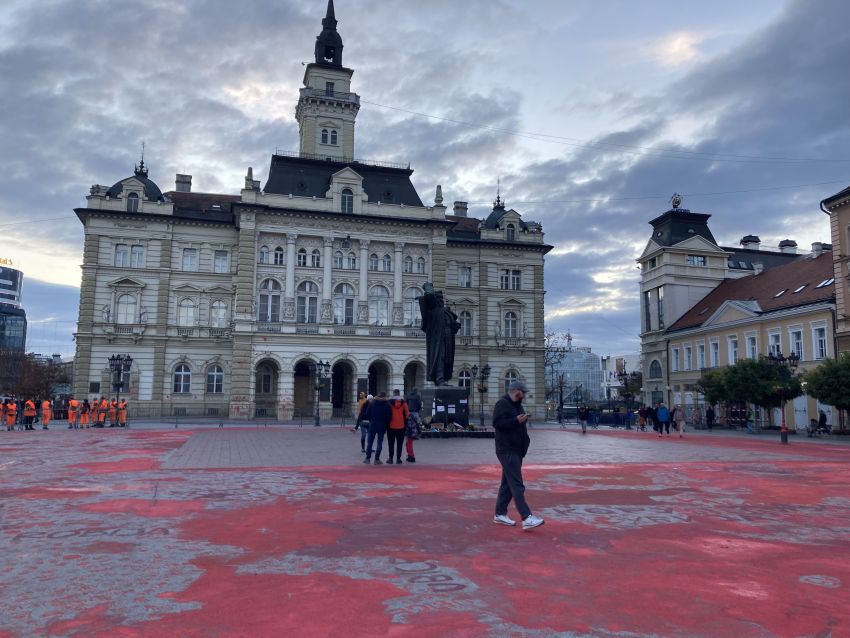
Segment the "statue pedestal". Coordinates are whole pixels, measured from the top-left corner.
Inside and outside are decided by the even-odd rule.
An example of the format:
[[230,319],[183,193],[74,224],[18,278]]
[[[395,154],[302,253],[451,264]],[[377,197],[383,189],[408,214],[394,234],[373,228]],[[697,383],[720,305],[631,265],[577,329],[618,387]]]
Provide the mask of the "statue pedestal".
[[444,424],[457,423],[466,429],[469,425],[469,389],[455,386],[434,386],[430,383],[422,390],[421,395],[423,407],[421,415],[423,419],[430,418],[432,424]]

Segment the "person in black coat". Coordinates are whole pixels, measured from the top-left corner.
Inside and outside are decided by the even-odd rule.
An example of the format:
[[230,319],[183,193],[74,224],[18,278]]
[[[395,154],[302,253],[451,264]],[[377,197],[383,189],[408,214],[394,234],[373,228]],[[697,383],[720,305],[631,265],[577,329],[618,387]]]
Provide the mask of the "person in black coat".
[[369,422],[368,442],[366,456],[363,462],[367,464],[370,463],[373,447],[373,442],[377,437],[377,448],[375,454],[374,464],[379,465],[383,463],[380,459],[386,429],[390,422],[392,415],[392,409],[387,400],[385,392],[381,392],[372,402],[367,404],[366,412],[363,416],[363,420]]
[[507,395],[498,400],[494,407],[493,424],[495,431],[495,440],[496,454],[502,467],[502,475],[495,508],[494,523],[511,526],[517,523],[507,515],[508,506],[512,499],[522,518],[522,529],[527,530],[543,524],[544,520],[533,515],[524,497],[525,488],[522,477],[522,461],[527,453],[530,443],[527,427],[528,416],[522,408],[522,401],[527,390],[525,384],[520,381],[515,381],[510,384]]

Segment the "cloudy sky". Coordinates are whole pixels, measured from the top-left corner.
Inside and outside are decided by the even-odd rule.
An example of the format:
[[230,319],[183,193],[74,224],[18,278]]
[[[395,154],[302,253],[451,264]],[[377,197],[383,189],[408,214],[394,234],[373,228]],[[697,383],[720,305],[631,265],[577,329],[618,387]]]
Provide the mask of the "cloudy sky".
[[[788,237],[807,249],[813,241],[829,241],[829,226],[817,202],[850,184],[850,31],[850,4],[842,0],[714,0],[706,2],[602,0],[421,0],[335,0],[346,65],[355,69],[354,90],[361,95],[355,154],[362,158],[411,162],[420,196],[429,203],[439,182],[448,201],[469,200],[471,216],[488,213],[499,181],[508,206],[543,224],[547,242],[555,246],[546,263],[546,322],[601,354],[623,354],[639,350],[638,273],[635,262],[650,236],[648,221],[667,209],[673,191],[684,194],[684,208],[712,214],[710,226],[721,245],[736,245],[744,234],[757,234],[768,247]],[[83,231],[73,212],[94,182],[109,185],[131,174],[143,140],[151,176],[164,191],[172,189],[175,172],[193,174],[193,191],[237,193],[249,164],[263,184],[273,150],[298,148],[294,108],[305,62],[311,59],[326,0],[37,0],[4,0],[0,14],[0,256],[11,257],[24,272],[30,351],[73,355]]]

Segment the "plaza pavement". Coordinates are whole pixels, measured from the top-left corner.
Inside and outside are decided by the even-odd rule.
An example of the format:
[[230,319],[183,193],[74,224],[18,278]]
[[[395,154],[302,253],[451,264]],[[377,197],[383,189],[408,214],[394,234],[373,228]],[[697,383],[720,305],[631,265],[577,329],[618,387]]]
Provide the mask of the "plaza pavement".
[[222,428],[142,422],[127,430],[0,432],[0,636],[185,637],[233,636],[542,637],[850,637],[850,500],[847,469],[850,441],[792,437],[790,446],[780,446],[777,435],[689,432],[682,439],[632,431],[535,428],[525,470],[529,503],[547,524],[528,532],[491,523],[499,475],[491,439],[433,439],[416,441],[417,464],[364,466],[357,436],[344,427],[308,427],[223,424]]

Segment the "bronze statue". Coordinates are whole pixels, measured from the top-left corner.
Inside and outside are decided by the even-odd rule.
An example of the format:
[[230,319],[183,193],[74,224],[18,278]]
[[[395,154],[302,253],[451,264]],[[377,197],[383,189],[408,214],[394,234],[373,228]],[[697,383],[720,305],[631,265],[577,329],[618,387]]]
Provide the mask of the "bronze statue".
[[455,335],[460,329],[461,325],[456,314],[449,309],[445,307],[442,290],[435,293],[432,282],[428,282],[423,286],[425,294],[419,300],[422,322],[421,328],[426,336],[426,379],[438,386],[447,385],[452,376],[455,347]]

